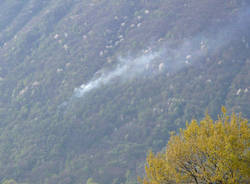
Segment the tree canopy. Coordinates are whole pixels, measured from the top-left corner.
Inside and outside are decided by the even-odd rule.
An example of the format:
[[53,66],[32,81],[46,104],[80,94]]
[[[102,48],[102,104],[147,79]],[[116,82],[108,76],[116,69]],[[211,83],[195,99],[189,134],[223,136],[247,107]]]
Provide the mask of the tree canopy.
[[17,182],[15,180],[11,179],[7,180],[6,180],[1,184],[17,184]]
[[250,164],[250,131],[247,119],[243,119],[240,115],[238,117],[234,112],[230,116],[226,115],[226,110],[223,106],[222,111],[222,115],[218,116],[218,121],[213,121],[209,115],[206,115],[204,119],[198,123],[197,120],[192,120],[191,123],[186,125],[186,129],[181,129],[179,135],[172,135],[167,145],[165,152],[155,154],[149,151],[145,168],[146,174],[143,180],[140,179],[141,183],[146,184],[163,184],[178,183],[215,184],[232,184],[247,183],[249,182],[250,170],[249,168]]

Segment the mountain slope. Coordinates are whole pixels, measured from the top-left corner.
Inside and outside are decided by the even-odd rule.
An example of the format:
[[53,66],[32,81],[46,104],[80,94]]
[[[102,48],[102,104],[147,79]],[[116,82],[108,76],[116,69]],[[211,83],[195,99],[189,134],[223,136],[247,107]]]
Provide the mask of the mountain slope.
[[[230,111],[242,112],[244,116],[249,118],[249,85],[250,61],[249,42],[249,2],[245,0],[226,1],[206,0],[202,1],[190,0],[145,1],[111,0],[74,1],[64,0],[22,0],[0,1],[0,6],[4,11],[0,11],[0,151],[0,181],[11,177],[19,182],[35,183],[84,183],[90,176],[100,183],[121,183],[142,173],[146,153],[148,149],[161,150],[166,144],[170,131],[176,130],[193,117],[201,118],[206,110],[213,116],[219,113],[221,105],[227,106]],[[79,98],[74,95],[82,84],[99,84]]]

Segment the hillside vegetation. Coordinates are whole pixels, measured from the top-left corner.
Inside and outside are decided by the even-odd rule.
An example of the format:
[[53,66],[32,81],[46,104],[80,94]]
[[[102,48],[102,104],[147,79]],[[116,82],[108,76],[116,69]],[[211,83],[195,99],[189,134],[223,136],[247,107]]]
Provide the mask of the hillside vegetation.
[[250,118],[250,54],[249,50],[250,32],[250,2],[246,0],[151,0],[73,0],[0,0],[0,164],[0,182],[12,179],[19,183],[38,184],[53,184],[58,183],[69,184],[93,182],[104,184],[136,183],[136,176],[143,174],[147,150],[160,151],[166,144],[171,132],[183,127],[194,117],[200,120],[206,109],[213,119],[220,111],[221,104],[226,106],[229,112],[242,113],[243,117]]

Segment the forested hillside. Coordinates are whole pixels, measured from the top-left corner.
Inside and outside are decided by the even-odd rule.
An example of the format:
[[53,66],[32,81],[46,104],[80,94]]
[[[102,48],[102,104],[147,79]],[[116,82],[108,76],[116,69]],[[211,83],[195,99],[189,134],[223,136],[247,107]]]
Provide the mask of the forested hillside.
[[38,184],[82,184],[94,182],[105,184],[135,183],[137,175],[143,175],[144,166],[147,150],[160,151],[166,144],[171,132],[177,130],[193,118],[202,118],[206,111],[215,118],[223,104],[229,111],[242,112],[243,117],[250,118],[250,112],[250,4],[250,0],[119,0],[0,0],[0,13],[0,182],[13,178],[17,183]]

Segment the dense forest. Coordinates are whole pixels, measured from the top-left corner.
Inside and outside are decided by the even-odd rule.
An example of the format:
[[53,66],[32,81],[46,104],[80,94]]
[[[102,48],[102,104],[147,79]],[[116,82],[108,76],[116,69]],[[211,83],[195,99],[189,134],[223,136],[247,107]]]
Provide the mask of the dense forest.
[[229,112],[242,113],[242,117],[250,119],[250,4],[248,0],[127,0],[0,0],[0,25],[0,183],[9,184],[15,183],[22,184],[86,184],[136,184],[138,176],[144,177],[144,167],[148,150],[155,153],[164,150],[172,131],[178,131],[194,118],[199,122],[206,112],[215,120],[223,105]]

